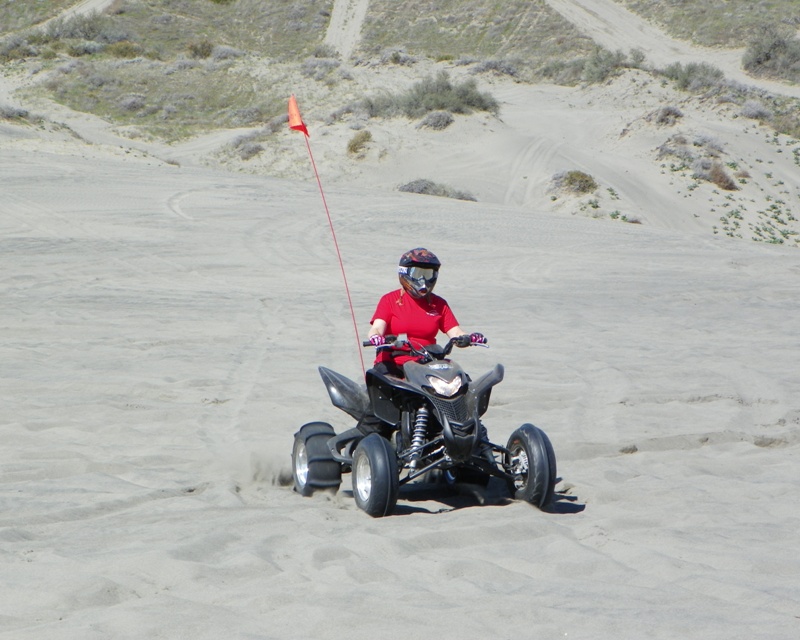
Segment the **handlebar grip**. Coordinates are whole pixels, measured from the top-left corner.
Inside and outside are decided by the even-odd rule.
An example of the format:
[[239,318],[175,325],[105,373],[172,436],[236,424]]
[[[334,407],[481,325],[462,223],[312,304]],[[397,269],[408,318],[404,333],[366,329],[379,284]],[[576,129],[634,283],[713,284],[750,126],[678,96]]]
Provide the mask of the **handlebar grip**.
[[[386,335],[385,338],[386,346],[390,346],[397,340],[397,336],[393,335]],[[367,347],[373,346],[370,340],[362,340],[362,346]]]

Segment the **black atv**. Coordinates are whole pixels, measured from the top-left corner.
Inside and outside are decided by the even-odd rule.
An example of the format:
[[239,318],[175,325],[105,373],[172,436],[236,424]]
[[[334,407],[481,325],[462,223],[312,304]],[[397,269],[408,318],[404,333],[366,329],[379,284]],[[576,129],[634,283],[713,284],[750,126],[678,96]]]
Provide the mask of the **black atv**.
[[460,366],[448,358],[454,346],[472,346],[467,335],[450,339],[445,346],[434,344],[415,350],[402,334],[381,347],[416,357],[403,365],[404,378],[383,374],[371,368],[366,375],[366,388],[325,367],[318,367],[333,404],[359,421],[371,403],[372,411],[387,426],[384,435],[373,433],[366,435],[356,427],[337,435],[331,425],[325,422],[313,422],[303,425],[295,435],[292,457],[295,490],[305,497],[321,490],[337,492],[343,473],[352,472],[352,489],[357,506],[375,518],[391,514],[395,507],[400,486],[421,478],[439,477],[452,486],[460,482],[487,485],[492,475],[505,481],[513,497],[543,509],[552,503],[556,480],[556,460],[552,445],[544,432],[531,424],[524,424],[513,432],[505,447],[492,443],[480,418],[488,408],[492,387],[503,380],[504,370],[500,364],[476,380],[472,380]]

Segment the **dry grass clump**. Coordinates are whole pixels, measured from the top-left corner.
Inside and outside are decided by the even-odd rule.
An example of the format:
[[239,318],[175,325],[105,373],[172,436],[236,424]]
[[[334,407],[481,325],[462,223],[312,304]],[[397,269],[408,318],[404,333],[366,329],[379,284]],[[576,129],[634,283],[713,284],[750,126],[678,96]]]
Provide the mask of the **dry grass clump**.
[[477,202],[477,198],[468,192],[457,190],[447,186],[425,179],[418,179],[403,185],[398,188],[399,191],[403,192],[452,198],[454,199]]
[[348,153],[352,155],[360,155],[364,153],[369,142],[371,142],[373,138],[371,133],[367,130],[361,130],[354,135],[348,143],[347,148]]
[[420,122],[417,126],[417,128],[429,128],[437,131],[446,129],[448,127],[454,122],[454,118],[452,114],[446,111],[434,111],[427,114]]
[[683,117],[683,113],[679,108],[669,105],[662,107],[651,113],[645,118],[648,120],[662,126],[674,126],[678,120]]
[[587,194],[596,190],[598,185],[592,176],[580,170],[572,170],[559,173],[553,176],[554,188],[569,191],[576,194]]
[[727,172],[721,163],[717,160],[713,160],[706,158],[700,158],[695,161],[693,168],[693,178],[704,180],[712,183],[724,190],[731,191],[739,190],[737,183]]
[[[691,143],[683,134],[674,135],[658,148],[658,159],[674,158],[678,162],[673,162],[667,167],[666,163],[661,165],[673,172],[682,173],[691,170],[691,174],[694,179],[710,182],[727,191],[734,191],[739,189],[736,180],[728,174],[721,160],[724,150],[722,143],[715,137],[701,134],[695,136]],[[738,176],[741,180],[744,176]]]
[[773,113],[759,101],[755,100],[747,100],[742,106],[740,114],[744,117],[761,121],[765,121],[772,118]]

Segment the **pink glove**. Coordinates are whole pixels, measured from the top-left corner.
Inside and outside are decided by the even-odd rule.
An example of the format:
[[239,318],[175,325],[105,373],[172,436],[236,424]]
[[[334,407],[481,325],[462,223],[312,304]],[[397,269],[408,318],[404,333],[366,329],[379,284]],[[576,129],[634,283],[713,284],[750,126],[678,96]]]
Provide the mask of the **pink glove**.
[[375,334],[370,337],[369,340],[372,345],[376,347],[386,344],[385,338],[381,335]]
[[470,339],[471,343],[476,344],[486,344],[489,342],[483,334],[478,332],[470,333]]

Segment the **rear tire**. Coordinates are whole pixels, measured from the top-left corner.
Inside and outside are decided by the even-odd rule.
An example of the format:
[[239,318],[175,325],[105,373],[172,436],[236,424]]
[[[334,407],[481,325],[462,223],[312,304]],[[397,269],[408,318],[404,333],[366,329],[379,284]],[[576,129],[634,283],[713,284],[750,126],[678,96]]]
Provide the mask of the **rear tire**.
[[327,445],[327,441],[336,434],[331,424],[320,422],[313,422],[302,426],[295,436],[292,455],[294,486],[295,491],[306,497],[312,496],[314,492],[323,490],[335,493],[341,484],[341,464],[334,459],[330,450]]
[[514,479],[508,483],[510,492],[515,499],[526,501],[541,509],[552,504],[557,474],[555,453],[548,437],[542,430],[531,424],[524,424],[512,433],[507,445],[509,452],[506,461],[507,470],[514,475]]
[[353,456],[352,473],[352,481],[353,493],[357,506],[372,517],[382,517],[392,513],[396,505],[399,489],[399,479],[396,453],[390,442],[377,434],[371,434],[362,439],[356,448]]

